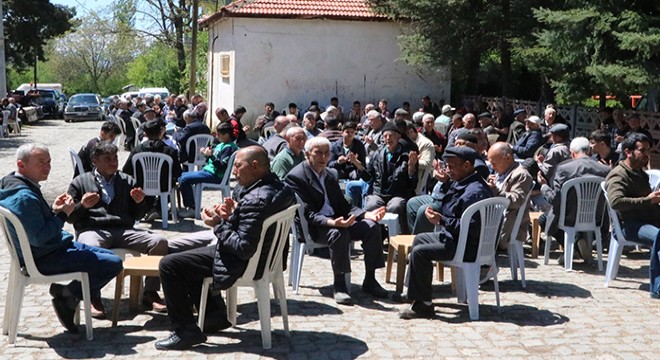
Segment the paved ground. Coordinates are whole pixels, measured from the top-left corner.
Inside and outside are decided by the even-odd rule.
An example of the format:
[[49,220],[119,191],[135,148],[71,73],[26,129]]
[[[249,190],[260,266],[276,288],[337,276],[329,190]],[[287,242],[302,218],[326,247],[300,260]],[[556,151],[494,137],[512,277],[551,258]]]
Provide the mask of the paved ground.
[[[168,320],[166,316],[150,312],[128,313],[126,299],[122,304],[119,327],[111,328],[108,320],[94,320],[94,340],[88,343],[82,335],[66,334],[54,315],[46,286],[30,286],[26,291],[15,347],[7,345],[5,336],[0,338],[0,357],[21,359],[92,358],[138,357],[144,359],[258,358],[333,359],[372,358],[550,358],[657,359],[660,347],[657,335],[660,302],[648,298],[648,251],[624,254],[618,280],[608,289],[603,287],[604,274],[578,261],[574,264],[575,272],[568,273],[556,264],[557,252],[549,266],[544,266],[541,260],[526,259],[528,286],[525,291],[503,269],[500,273],[501,313],[497,311],[492,283],[482,286],[479,292],[481,320],[469,322],[466,305],[457,304],[448,283],[434,283],[436,318],[431,320],[401,321],[396,312],[403,306],[387,300],[375,301],[358,290],[364,271],[359,253],[353,261],[353,290],[356,300],[355,306],[339,306],[330,298],[332,277],[328,260],[306,256],[300,295],[288,292],[289,319],[292,331],[290,339],[284,336],[278,309],[273,320],[273,349],[262,350],[256,303],[250,291],[239,290],[238,327],[210,337],[207,344],[186,352],[161,352],[154,349],[154,341],[168,335]],[[48,201],[65,191],[72,174],[72,169],[66,147],[79,148],[81,144],[98,133],[100,122],[70,123],[49,119],[24,128],[22,136],[0,140],[0,172],[4,174],[14,169],[15,148],[22,143],[38,140],[50,146],[53,166],[50,179],[42,185]],[[4,250],[0,254],[0,315],[4,310],[9,257]],[[171,238],[178,233],[202,228],[202,223],[186,220],[163,232],[157,222],[152,229]],[[103,291],[106,307],[110,309],[114,286],[113,281]],[[211,192],[204,200],[207,204],[218,200],[218,194]],[[384,284],[384,268],[376,274]],[[508,259],[500,258],[501,267],[507,267]],[[121,151],[120,164],[128,153]],[[388,290],[394,290],[394,284],[386,284]]]

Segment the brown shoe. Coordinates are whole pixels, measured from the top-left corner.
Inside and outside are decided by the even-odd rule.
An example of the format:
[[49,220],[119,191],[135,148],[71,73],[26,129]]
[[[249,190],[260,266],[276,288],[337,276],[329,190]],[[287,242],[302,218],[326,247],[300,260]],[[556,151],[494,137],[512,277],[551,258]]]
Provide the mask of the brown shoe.
[[145,291],[143,294],[142,303],[145,307],[149,308],[156,312],[163,313],[167,312],[167,309],[164,300],[160,297],[158,293],[154,291]]
[[101,298],[91,299],[91,316],[96,319],[106,319],[106,312],[103,304]]

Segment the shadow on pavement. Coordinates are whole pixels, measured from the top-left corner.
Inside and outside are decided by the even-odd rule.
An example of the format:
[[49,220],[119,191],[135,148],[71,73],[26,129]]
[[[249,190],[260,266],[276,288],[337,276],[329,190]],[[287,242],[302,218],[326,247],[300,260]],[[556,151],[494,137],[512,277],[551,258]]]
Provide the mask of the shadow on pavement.
[[[522,305],[501,306],[501,312],[498,312],[497,306],[489,304],[479,304],[479,321],[486,321],[502,323],[511,323],[520,326],[538,326],[543,327],[563,324],[569,321],[568,317],[546,310],[541,310],[532,306]],[[459,323],[472,322],[469,318],[469,310],[467,304],[445,303],[436,303],[435,304],[436,319],[451,323]]]
[[138,336],[127,334],[120,336],[115,336],[112,332],[95,329],[94,334],[94,339],[86,342],[85,335],[84,325],[80,327],[80,334],[71,334],[67,332],[61,333],[52,337],[46,338],[27,336],[24,338],[39,341],[45,341],[52,350],[59,356],[66,359],[92,359],[108,357],[108,355],[129,356],[137,356],[136,345],[150,342],[156,339],[150,336]]
[[[555,297],[580,298],[588,298],[592,297],[592,293],[588,290],[573,284],[553,282],[544,281],[526,280],[527,287],[523,289],[519,281],[508,280],[508,281],[499,281],[499,289],[501,293],[511,293],[518,292],[531,293],[541,297],[546,297],[551,298]],[[492,280],[480,285],[480,290],[492,292],[494,288]]]
[[[313,301],[302,301],[295,299],[287,298],[287,308],[289,317],[296,316],[302,316],[307,317],[329,315],[340,315],[344,313],[338,308],[326,304]],[[248,303],[237,304],[237,320],[238,326],[255,321],[259,321],[258,309],[256,299],[255,301]],[[271,299],[271,318],[281,317],[280,307],[278,302]]]

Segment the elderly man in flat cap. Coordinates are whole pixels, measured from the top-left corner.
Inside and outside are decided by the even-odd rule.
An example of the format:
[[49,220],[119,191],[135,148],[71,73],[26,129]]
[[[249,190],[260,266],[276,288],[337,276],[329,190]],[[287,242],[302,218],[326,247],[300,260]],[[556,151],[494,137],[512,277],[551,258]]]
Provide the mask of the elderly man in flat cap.
[[[446,163],[447,171],[452,181],[450,188],[437,206],[426,208],[425,215],[429,221],[440,228],[437,232],[423,233],[415,236],[409,259],[409,269],[406,279],[408,290],[406,297],[395,293],[395,300],[412,301],[412,305],[398,313],[402,319],[423,318],[430,318],[434,316],[434,311],[432,303],[432,283],[433,261],[453,259],[456,251],[461,225],[461,215],[471,205],[479,201],[493,196],[492,192],[482,177],[477,174],[474,169],[474,162],[477,157],[476,151],[472,147],[449,147],[442,156]],[[477,217],[470,220],[471,224],[465,251],[465,261],[473,261],[476,257],[478,251],[480,223]]]

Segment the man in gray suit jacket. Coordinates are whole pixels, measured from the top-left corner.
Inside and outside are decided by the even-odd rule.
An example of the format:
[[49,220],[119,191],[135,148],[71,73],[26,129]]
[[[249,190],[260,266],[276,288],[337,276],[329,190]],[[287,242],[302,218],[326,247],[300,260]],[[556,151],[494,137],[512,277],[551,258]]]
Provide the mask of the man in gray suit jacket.
[[527,195],[531,190],[532,184],[532,177],[526,169],[514,160],[514,155],[512,147],[507,142],[497,142],[491,146],[488,152],[488,159],[497,175],[490,175],[487,182],[494,196],[503,196],[511,201],[505,213],[499,244],[500,249],[507,249],[514,225],[515,220],[520,210],[524,208],[525,212],[516,239],[521,242],[525,240],[527,233],[527,227],[529,223],[529,217],[525,202]]
[[[571,159],[565,161],[559,164],[557,168],[554,176],[552,189],[540,174],[536,180],[542,185],[541,191],[547,200],[552,204],[552,208],[546,216],[547,221],[541,220],[542,226],[545,222],[550,220],[550,226],[546,228],[546,233],[555,237],[559,236],[558,241],[563,238],[563,232],[557,232],[558,223],[558,219],[561,203],[561,188],[566,181],[587,175],[596,176],[605,178],[609,172],[610,168],[592,159],[589,155],[590,148],[589,139],[582,137],[577,137],[570,144]],[[567,208],[566,217],[567,224],[572,224],[575,220],[575,216],[576,206],[570,206],[577,203],[575,192],[569,192],[567,199],[568,204]],[[591,244],[578,244],[582,257],[586,260],[591,258]],[[601,211],[603,208],[599,202],[598,211]],[[583,250],[588,250],[588,254],[585,254]]]

